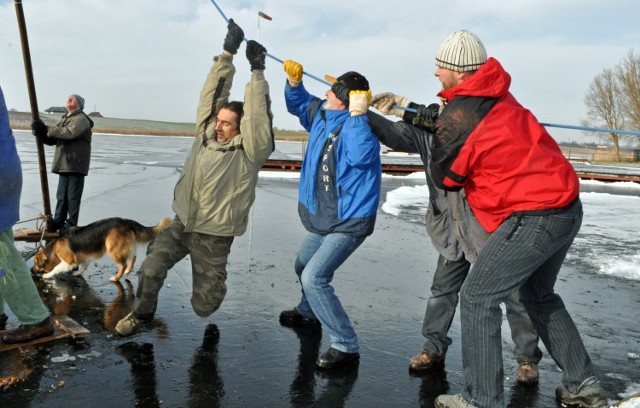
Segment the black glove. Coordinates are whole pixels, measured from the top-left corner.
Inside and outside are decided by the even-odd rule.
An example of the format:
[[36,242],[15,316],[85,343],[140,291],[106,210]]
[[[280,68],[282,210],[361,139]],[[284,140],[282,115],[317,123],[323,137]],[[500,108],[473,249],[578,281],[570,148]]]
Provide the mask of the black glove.
[[257,42],[253,40],[248,40],[246,48],[246,56],[249,62],[251,67],[251,71],[258,69],[259,70],[265,70],[265,59],[267,50],[264,46]]
[[433,127],[439,115],[440,105],[436,103],[433,103],[428,106],[420,105],[416,108],[416,115],[412,122],[415,125],[419,125],[430,128],[434,128]]
[[46,126],[42,120],[39,119],[37,120],[32,121],[31,125],[32,133],[34,136],[41,137],[46,137],[48,131],[48,127]]
[[240,45],[243,40],[244,36],[244,31],[232,20],[234,19],[229,19],[228,26],[227,25],[228,31],[224,40],[223,49],[226,51],[234,55],[236,54]]

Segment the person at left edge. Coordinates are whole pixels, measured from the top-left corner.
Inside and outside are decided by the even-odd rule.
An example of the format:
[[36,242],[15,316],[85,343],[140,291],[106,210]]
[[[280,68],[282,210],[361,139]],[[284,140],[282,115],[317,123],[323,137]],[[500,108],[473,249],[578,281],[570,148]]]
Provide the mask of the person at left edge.
[[285,98],[288,111],[299,118],[301,124],[309,133],[308,147],[301,167],[298,210],[301,221],[308,233],[301,245],[294,266],[302,288],[302,296],[295,309],[283,311],[280,316],[281,325],[293,327],[319,322],[328,331],[331,347],[317,359],[316,366],[322,369],[329,369],[359,360],[359,347],[356,333],[331,283],[337,269],[363,242],[373,232],[380,195],[381,177],[380,144],[372,131],[366,114],[371,97],[368,80],[358,73],[350,71],[337,78],[325,77],[332,85],[323,100],[309,93],[302,83],[303,67],[298,63],[287,59],[283,65],[288,77],[285,87]]
[[274,140],[269,87],[264,75],[266,48],[254,41],[248,41],[246,48],[246,55],[253,73],[245,89],[244,102],[228,101],[235,70],[233,59],[244,37],[242,29],[230,18],[222,54],[216,57],[201,91],[196,120],[196,137],[175,188],[173,206],[176,216],[171,224],[148,246],[146,258],[138,272],[139,282],[132,312],[119,321],[114,330],[123,336],[129,336],[145,322],[152,320],[156,311],[159,292],[170,268],[189,254],[192,265],[193,289],[191,304],[194,311],[199,317],[208,317],[219,308],[226,294],[227,260],[234,237],[242,235],[246,231],[249,211],[254,201],[259,171],[274,149]]
[[55,126],[47,126],[39,119],[31,123],[32,131],[34,135],[41,138],[44,144],[56,146],[52,166],[52,172],[59,175],[56,197],[57,202],[53,222],[54,229],[60,233],[64,233],[70,228],[78,225],[80,206],[86,176],[88,175],[90,164],[93,121],[84,113],[85,99],[76,94],[72,94],[66,99],[66,112]]
[[20,159],[17,152],[15,140],[9,124],[9,117],[1,86],[0,88],[0,268],[0,331],[5,330],[8,318],[4,311],[5,302],[21,324],[19,327],[4,333],[1,339],[6,343],[24,343],[39,338],[48,336],[54,333],[54,328],[48,308],[43,304],[25,261],[15,246],[14,237],[12,227],[19,219],[20,198],[23,178]]

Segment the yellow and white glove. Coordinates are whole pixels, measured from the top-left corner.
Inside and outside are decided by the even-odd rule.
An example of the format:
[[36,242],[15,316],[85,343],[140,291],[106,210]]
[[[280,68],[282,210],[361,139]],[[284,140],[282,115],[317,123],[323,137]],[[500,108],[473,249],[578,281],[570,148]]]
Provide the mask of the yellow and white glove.
[[349,111],[351,116],[363,114],[367,112],[372,96],[371,90],[354,90],[349,92]]
[[409,107],[410,100],[403,96],[396,95],[390,92],[386,92],[375,95],[371,101],[371,105],[383,114],[386,115],[394,115],[398,117],[403,118],[405,110],[397,108],[391,108],[395,105],[401,107]]
[[303,72],[303,66],[300,64],[292,60],[285,60],[283,64],[284,70],[286,73],[291,86],[295,86],[299,85],[302,80]]

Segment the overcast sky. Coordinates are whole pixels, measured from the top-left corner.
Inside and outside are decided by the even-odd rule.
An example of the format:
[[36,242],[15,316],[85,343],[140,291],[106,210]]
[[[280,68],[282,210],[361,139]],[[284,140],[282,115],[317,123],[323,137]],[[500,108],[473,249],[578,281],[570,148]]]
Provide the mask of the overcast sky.
[[[640,5],[638,0],[521,0],[377,1],[373,0],[273,1],[215,0],[225,14],[242,26],[248,39],[257,39],[278,59],[293,59],[303,64],[305,71],[319,77],[327,73],[338,75],[350,70],[359,71],[369,79],[373,93],[392,91],[423,103],[434,101],[440,84],[434,76],[434,55],[447,34],[464,27],[481,37],[489,55],[497,58],[512,76],[511,93],[543,122],[576,125],[585,117],[584,96],[592,79],[606,68],[612,68],[633,49],[640,50],[640,32],[637,28]],[[214,56],[221,51],[227,24],[210,0],[108,0],[23,0],[39,107],[41,111],[51,106],[63,106],[68,94],[77,93],[86,99],[86,112],[96,110],[109,117],[185,122],[193,122],[199,91]],[[9,109],[30,110],[14,1],[0,0],[0,81]],[[297,120],[285,111],[283,98],[284,74],[281,63],[268,58],[266,72],[271,88],[275,127],[300,130]],[[232,92],[232,99],[241,99],[250,72],[243,45],[235,59],[238,71]],[[558,140],[577,140],[584,136],[581,132],[549,129]],[[304,84],[313,93],[322,97],[328,86],[307,77]],[[261,20],[258,31],[259,10],[271,16],[273,21]]]

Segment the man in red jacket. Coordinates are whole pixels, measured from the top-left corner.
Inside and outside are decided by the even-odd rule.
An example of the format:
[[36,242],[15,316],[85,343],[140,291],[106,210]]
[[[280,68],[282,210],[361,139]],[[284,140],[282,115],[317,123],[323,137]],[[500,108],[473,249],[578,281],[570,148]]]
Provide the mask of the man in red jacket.
[[[436,185],[442,189],[454,191],[464,188],[468,202],[482,227],[491,235],[479,254],[460,291],[464,385],[461,394],[438,396],[435,406],[443,408],[470,407],[504,407],[503,383],[504,379],[501,344],[501,304],[517,289],[544,345],[565,374],[555,395],[565,405],[583,407],[604,407],[608,405],[594,372],[591,361],[578,332],[561,299],[553,290],[564,259],[581,225],[583,212],[579,196],[579,181],[572,166],[563,155],[556,143],[530,111],[521,106],[509,92],[511,78],[495,58],[487,58],[481,41],[472,33],[461,29],[453,33],[442,43],[437,54],[435,75],[443,85],[439,95],[444,107],[436,120],[430,171]],[[396,105],[407,99],[397,97]]]

